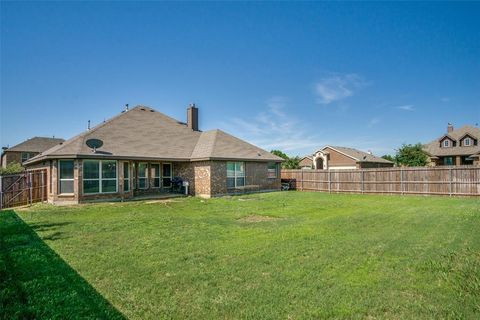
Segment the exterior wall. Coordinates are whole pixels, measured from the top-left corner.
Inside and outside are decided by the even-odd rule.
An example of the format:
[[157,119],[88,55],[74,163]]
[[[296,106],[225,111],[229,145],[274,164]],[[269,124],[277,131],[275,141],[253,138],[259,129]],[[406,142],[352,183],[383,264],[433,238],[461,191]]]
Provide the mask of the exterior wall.
[[378,168],[393,167],[394,165],[393,163],[369,162],[363,162],[358,163],[358,168],[364,169],[365,168]]
[[312,159],[304,158],[299,162],[299,166],[302,168],[307,167],[313,168],[313,161]]
[[335,169],[335,167],[352,167],[356,168],[357,164],[355,160],[340,153],[330,148],[326,148],[325,151],[328,151],[329,155],[328,156],[328,167],[332,169]]
[[[259,191],[280,190],[281,186],[280,171],[279,169],[276,178],[268,178],[268,162],[245,162],[245,190],[227,190],[227,161],[200,161],[198,162],[184,162],[172,163],[173,177],[180,177],[185,181],[189,181],[189,194],[201,197],[221,196],[229,194]],[[58,160],[48,160],[34,166],[29,166],[29,169],[38,168],[43,168],[47,170],[47,182],[48,202],[62,204],[72,204],[100,200],[120,200],[132,198],[138,195],[145,195],[159,193],[161,189],[150,189],[134,191],[133,181],[134,174],[133,165],[133,161],[129,161],[117,160],[117,193],[90,194],[84,194],[83,189],[83,159],[74,159],[74,194],[58,194]],[[124,192],[124,179],[123,172],[125,162],[129,162],[130,176],[130,186],[129,191]],[[153,178],[149,167],[148,172],[149,181],[151,184]]]
[[[9,164],[13,162],[17,163],[22,164],[21,156],[23,152],[17,151],[11,151],[5,150],[2,156],[1,163],[2,167],[4,168]],[[31,156],[32,157],[39,154],[38,152],[28,152]]]

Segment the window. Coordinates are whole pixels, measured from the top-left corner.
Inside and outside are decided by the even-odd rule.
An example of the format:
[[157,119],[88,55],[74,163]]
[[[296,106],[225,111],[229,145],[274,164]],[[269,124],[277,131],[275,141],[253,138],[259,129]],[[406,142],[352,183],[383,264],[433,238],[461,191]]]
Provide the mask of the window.
[[163,187],[167,188],[171,187],[172,183],[171,184],[172,178],[172,165],[169,163],[163,163],[162,166],[162,179]]
[[449,147],[450,145],[450,140],[446,139],[443,141],[443,147]]
[[443,160],[443,164],[446,165],[453,165],[453,157],[444,157]]
[[245,166],[243,162],[227,162],[227,188],[230,189],[245,186]]
[[130,189],[130,177],[129,164],[128,162],[124,162],[123,165],[123,172],[124,170],[123,180],[124,192],[128,192]]
[[141,189],[146,189],[148,188],[147,177],[147,163],[139,163],[138,166],[138,188]]
[[158,164],[152,164],[150,165],[151,169],[152,184],[152,188],[160,188],[160,165]]
[[59,183],[58,188],[59,186],[59,194],[73,194],[74,190],[74,160],[59,160],[58,167]]
[[471,146],[471,139],[468,137],[464,139],[464,146]]
[[21,155],[21,161],[22,163],[26,161],[32,157],[33,155],[33,154],[26,152],[22,152]]
[[269,162],[268,165],[268,172],[267,174],[268,178],[277,178],[277,173],[278,169],[277,163],[273,162]]
[[83,160],[83,194],[108,193],[113,193],[117,192],[117,164],[115,160]]

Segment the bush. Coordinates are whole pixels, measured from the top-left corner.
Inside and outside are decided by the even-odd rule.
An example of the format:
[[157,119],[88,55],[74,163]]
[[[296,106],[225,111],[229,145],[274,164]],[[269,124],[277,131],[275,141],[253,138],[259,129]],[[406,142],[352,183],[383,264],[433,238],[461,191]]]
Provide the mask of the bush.
[[24,171],[24,169],[20,164],[16,162],[13,162],[9,164],[4,168],[0,168],[0,176],[2,175],[6,175],[19,173]]

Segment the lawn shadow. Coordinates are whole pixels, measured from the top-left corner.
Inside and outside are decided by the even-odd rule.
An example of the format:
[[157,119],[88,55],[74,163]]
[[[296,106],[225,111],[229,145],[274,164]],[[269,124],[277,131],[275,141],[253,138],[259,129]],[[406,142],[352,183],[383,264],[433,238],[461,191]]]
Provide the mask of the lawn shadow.
[[[75,319],[79,318],[102,319],[126,319],[118,310],[73,269],[57,254],[45,244],[32,228],[28,225],[12,210],[0,211],[0,319]],[[52,224],[46,225],[38,226],[34,228],[48,228],[60,226]],[[54,232],[51,237],[57,239],[61,236],[61,232]]]

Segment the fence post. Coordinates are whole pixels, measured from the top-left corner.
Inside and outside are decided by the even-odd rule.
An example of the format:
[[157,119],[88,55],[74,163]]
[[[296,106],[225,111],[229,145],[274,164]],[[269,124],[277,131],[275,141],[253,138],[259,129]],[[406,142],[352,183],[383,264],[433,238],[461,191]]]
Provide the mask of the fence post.
[[28,183],[29,189],[30,205],[33,203],[32,188],[32,172],[29,172],[29,178]]
[[403,168],[400,168],[400,179],[401,195],[405,194],[404,193],[404,189],[403,174]]
[[329,168],[328,170],[328,190],[330,194],[331,192],[331,172]]
[[44,183],[44,172],[43,170],[39,172],[41,172],[41,202],[45,201],[44,200],[44,195],[45,193],[44,186],[45,188]]
[[452,169],[450,166],[449,171],[449,175],[450,179],[449,184],[449,196],[452,196],[453,189],[452,186],[453,180],[452,173]]
[[304,191],[304,176],[303,172],[304,173],[302,169],[301,172],[301,191]]
[[364,170],[361,170],[361,192],[363,195],[364,191]]

